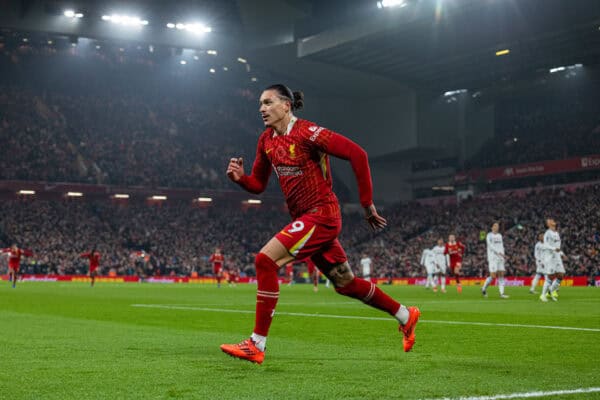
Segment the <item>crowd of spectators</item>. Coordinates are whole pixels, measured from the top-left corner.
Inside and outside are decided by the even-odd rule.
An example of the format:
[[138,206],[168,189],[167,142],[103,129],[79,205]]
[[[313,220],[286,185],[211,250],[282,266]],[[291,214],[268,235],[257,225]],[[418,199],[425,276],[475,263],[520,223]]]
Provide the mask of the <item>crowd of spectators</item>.
[[229,108],[198,103],[189,104],[163,98],[150,101],[133,96],[103,97],[94,94],[77,96],[51,93],[39,94],[23,89],[0,87],[0,147],[9,157],[0,157],[0,179],[76,182],[155,187],[185,187],[223,189],[230,186],[222,172],[232,154],[252,155],[260,129],[251,129],[236,112],[235,102]]
[[539,234],[545,232],[545,219],[551,217],[558,221],[564,251],[567,256],[565,263],[568,273],[575,275],[596,276],[600,274],[600,206],[598,200],[600,196],[600,186],[596,185],[570,192],[560,189],[541,192],[532,192],[524,197],[516,196],[469,200],[457,206],[440,206],[436,207],[413,205],[390,210],[390,228],[374,238],[351,247],[354,251],[353,260],[356,266],[359,254],[364,253],[374,258],[376,271],[379,276],[424,276],[424,269],[419,263],[423,249],[433,247],[438,239],[447,240],[449,234],[453,233],[468,247],[462,268],[466,276],[482,277],[487,275],[488,268],[485,236],[495,221],[500,222],[507,256],[507,275],[530,275],[535,269],[533,250]]
[[466,162],[465,169],[476,169],[549,160],[564,159],[573,157],[600,153],[600,82],[588,80],[564,82],[551,82],[544,88],[540,88],[504,99],[498,99],[495,105],[495,136],[484,144],[477,154]]
[[[192,273],[211,274],[208,258],[217,246],[222,248],[228,264],[238,267],[247,275],[254,275],[253,259],[256,253],[270,237],[289,222],[289,217],[281,211],[255,209],[245,210],[215,207],[198,208],[186,203],[166,203],[161,206],[151,206],[145,203],[120,205],[105,201],[47,201],[35,200],[0,202],[0,245],[5,246],[15,243],[34,252],[34,257],[25,262],[27,272],[68,274],[85,272],[87,268],[85,260],[78,258],[78,254],[96,247],[103,255],[101,265],[101,273],[132,274],[139,273],[133,253],[142,249],[150,255],[144,268],[145,274],[188,276]],[[487,274],[485,235],[495,220],[501,223],[507,257],[508,275],[529,275],[535,268],[533,250],[538,234],[545,232],[544,221],[549,216],[557,219],[567,259],[565,263],[568,274],[592,276],[600,275],[600,207],[597,200],[600,196],[600,186],[592,186],[573,192],[560,190],[537,193],[526,196],[471,200],[458,206],[430,206],[415,204],[400,205],[381,211],[388,219],[389,227],[381,233],[371,234],[360,214],[345,214],[341,240],[353,268],[359,273],[359,260],[364,253],[374,259],[374,275],[378,277],[423,277],[424,269],[418,264],[424,248],[433,246],[438,238],[445,238],[452,232],[468,247],[463,267],[465,275],[480,277]]]
[[[239,76],[230,71],[229,81],[218,74],[211,78],[191,75],[192,68],[176,68],[163,61],[163,69],[147,54],[116,51],[116,55],[68,47],[60,52],[51,46],[36,47],[22,44],[10,47],[0,44],[0,180],[61,181],[153,187],[189,187],[214,190],[235,188],[222,173],[231,155],[241,155],[251,162],[261,127],[256,104],[257,89],[238,84],[237,79],[250,71],[245,68]],[[0,246],[14,243],[33,250],[36,255],[26,263],[28,272],[68,274],[85,272],[86,264],[77,254],[96,246],[102,254],[102,273],[132,274],[140,272],[132,253],[142,249],[150,255],[143,268],[148,273],[185,275],[210,272],[207,259],[216,246],[221,246],[229,261],[248,274],[253,274],[253,253],[288,221],[284,213],[259,210],[245,211],[213,207],[202,209],[181,203],[170,203],[157,207],[132,202],[125,206],[99,201],[39,201],[0,201]],[[550,192],[524,198],[504,198],[500,200],[472,200],[457,207],[435,207],[413,204],[396,206],[383,211],[391,226],[382,233],[371,235],[360,215],[346,214],[341,240],[355,269],[362,254],[373,257],[376,276],[420,276],[424,271],[418,264],[422,249],[453,232],[468,245],[468,253],[464,264],[467,275],[481,276],[486,273],[485,246],[480,236],[496,219],[502,222],[507,250],[509,274],[529,274],[533,268],[532,249],[545,217],[551,215],[559,220],[568,258],[568,273],[583,275],[599,274],[598,187],[576,193]],[[496,135],[469,164],[472,169],[600,152],[600,97],[596,83],[549,95],[541,91],[496,104]],[[449,160],[413,164],[414,170],[436,168],[455,161]],[[334,178],[334,184],[342,201],[347,188]],[[272,180],[268,190],[279,190]]]
[[[196,66],[185,69],[171,65],[168,60],[128,63],[109,54],[79,51],[79,47],[58,51],[51,46],[39,47],[29,46],[3,47],[0,41],[0,145],[4,156],[0,157],[0,180],[35,180],[130,186],[207,189],[216,190],[234,188],[223,172],[231,156],[242,156],[250,165],[255,156],[256,143],[263,128],[258,112],[258,83],[248,87],[241,83],[248,79],[246,70],[236,73],[232,67],[211,79],[194,73]],[[334,176],[337,187],[347,196],[347,188]],[[271,183],[267,190],[278,191],[277,185]]]

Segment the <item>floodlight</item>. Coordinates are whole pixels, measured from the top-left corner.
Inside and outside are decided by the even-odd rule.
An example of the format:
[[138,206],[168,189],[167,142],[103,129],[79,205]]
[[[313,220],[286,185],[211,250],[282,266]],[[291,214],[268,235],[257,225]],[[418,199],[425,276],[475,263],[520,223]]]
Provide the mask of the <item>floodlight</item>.
[[103,15],[101,18],[106,21],[126,26],[136,26],[138,27],[148,25],[149,22],[147,20],[143,20],[136,16],[132,16],[116,14],[110,15]]

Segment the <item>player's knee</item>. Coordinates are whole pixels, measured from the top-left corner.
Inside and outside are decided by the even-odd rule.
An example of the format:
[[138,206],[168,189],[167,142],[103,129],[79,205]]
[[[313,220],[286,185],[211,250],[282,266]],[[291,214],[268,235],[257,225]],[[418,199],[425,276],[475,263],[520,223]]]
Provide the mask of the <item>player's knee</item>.
[[272,267],[273,263],[273,260],[268,256],[264,253],[260,252],[256,255],[255,260],[255,267],[257,271]]

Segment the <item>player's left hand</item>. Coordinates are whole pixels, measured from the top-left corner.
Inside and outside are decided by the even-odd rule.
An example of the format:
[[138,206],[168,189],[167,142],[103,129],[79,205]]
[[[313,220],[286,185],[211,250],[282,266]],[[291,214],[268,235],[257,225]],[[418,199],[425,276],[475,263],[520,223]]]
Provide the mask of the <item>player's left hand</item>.
[[384,229],[387,225],[386,219],[380,216],[377,212],[375,207],[372,203],[370,206],[365,208],[365,217],[372,230],[376,231]]

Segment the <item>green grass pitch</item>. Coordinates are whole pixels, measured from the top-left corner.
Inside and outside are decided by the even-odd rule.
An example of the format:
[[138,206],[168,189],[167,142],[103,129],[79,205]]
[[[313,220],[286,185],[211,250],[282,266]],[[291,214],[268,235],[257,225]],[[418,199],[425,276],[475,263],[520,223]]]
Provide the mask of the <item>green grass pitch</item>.
[[[404,353],[396,323],[384,314],[323,287],[315,294],[309,285],[282,286],[278,310],[270,333],[264,365],[260,366],[231,358],[219,350],[220,343],[241,341],[252,332],[255,285],[217,288],[209,285],[99,284],[92,289],[85,283],[20,282],[15,290],[5,281],[0,286],[0,399],[430,399],[600,387],[600,289],[563,287],[559,303],[542,303],[525,288],[507,288],[510,300],[498,300],[496,287],[491,287],[489,299],[482,299],[478,287],[466,287],[460,296],[450,286],[448,294],[433,293],[420,287],[382,287],[406,305],[418,305],[423,312],[417,330],[417,342],[412,353]],[[555,396],[550,399],[600,399],[600,392]],[[544,329],[533,325],[592,328],[587,330]],[[461,321],[469,324],[450,324],[444,321]]]

